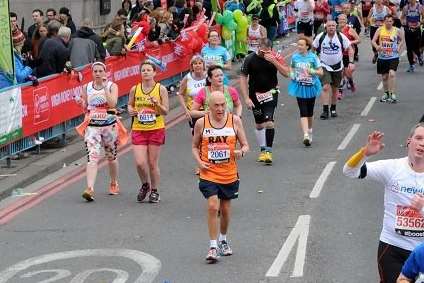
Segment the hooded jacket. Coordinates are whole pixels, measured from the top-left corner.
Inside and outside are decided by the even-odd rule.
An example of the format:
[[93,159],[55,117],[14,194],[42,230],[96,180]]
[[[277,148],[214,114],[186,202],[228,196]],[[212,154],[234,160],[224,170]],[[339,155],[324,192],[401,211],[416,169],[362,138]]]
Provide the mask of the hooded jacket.
[[91,28],[87,27],[82,27],[76,32],[75,37],[81,38],[88,39],[92,40],[96,45],[98,53],[99,53],[100,57],[100,58],[103,62],[106,56],[106,50],[102,43],[100,36],[95,33]]

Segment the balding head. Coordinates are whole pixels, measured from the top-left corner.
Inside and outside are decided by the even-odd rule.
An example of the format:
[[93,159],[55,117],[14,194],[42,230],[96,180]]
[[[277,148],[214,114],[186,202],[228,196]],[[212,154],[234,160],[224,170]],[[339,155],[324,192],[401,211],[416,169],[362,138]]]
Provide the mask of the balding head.
[[214,119],[218,120],[222,119],[225,115],[226,109],[227,109],[226,100],[224,95],[223,92],[219,91],[213,91],[209,96],[208,101],[209,109],[211,114],[214,118]]

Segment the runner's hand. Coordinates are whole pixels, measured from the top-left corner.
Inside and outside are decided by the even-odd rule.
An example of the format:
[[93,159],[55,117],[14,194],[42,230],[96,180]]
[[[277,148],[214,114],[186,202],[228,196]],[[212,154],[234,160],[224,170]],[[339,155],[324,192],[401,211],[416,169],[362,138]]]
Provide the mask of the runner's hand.
[[250,109],[254,108],[254,104],[250,98],[249,98],[245,100],[246,105],[249,110],[252,110]]
[[137,116],[138,113],[136,113],[138,112],[133,109],[128,109],[128,112],[130,116]]
[[208,163],[201,160],[197,163],[199,164],[199,169],[202,170],[207,170],[209,168],[209,164]]
[[374,155],[380,152],[384,147],[385,146],[383,142],[382,144],[382,140],[384,136],[384,134],[378,131],[373,131],[368,137],[368,141],[366,146],[365,147],[365,155],[368,156]]
[[376,49],[378,52],[382,51],[383,49],[379,44]]
[[242,150],[234,150],[234,154],[236,159],[238,160],[242,158],[243,157],[243,153]]
[[355,64],[351,63],[349,63],[348,68],[350,72],[353,72],[355,69]]
[[423,209],[424,205],[424,195],[421,193],[416,193],[411,201],[411,207],[417,210],[417,211],[421,211]]
[[274,55],[269,51],[270,52],[264,52],[264,59],[268,61],[273,64],[274,64],[276,60]]

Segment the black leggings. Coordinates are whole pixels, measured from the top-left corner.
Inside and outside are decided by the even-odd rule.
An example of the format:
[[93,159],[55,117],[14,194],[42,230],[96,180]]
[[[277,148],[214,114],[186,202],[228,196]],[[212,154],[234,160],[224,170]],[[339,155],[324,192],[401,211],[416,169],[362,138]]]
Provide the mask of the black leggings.
[[315,101],[316,98],[315,97],[311,98],[299,98],[298,96],[297,101],[300,113],[300,117],[313,117]]
[[314,29],[314,34],[316,37],[319,28],[324,22],[323,18],[322,20],[318,19],[314,19],[313,27]]
[[378,266],[380,278],[380,283],[396,283],[398,277],[402,269],[404,263],[409,256],[411,252],[403,249],[380,241],[378,249]]
[[420,54],[421,36],[421,32],[419,27],[416,29],[411,29],[406,27],[404,30],[405,30],[405,40],[407,51],[407,55],[410,66],[414,64],[414,52],[419,58]]

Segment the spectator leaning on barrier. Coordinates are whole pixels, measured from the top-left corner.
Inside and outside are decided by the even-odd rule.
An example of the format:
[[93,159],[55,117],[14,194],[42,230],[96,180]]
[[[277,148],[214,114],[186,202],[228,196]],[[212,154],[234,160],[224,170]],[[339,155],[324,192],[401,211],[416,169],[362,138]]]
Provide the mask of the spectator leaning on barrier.
[[39,67],[37,67],[37,76],[42,77],[54,74],[63,72],[66,63],[69,59],[69,50],[66,46],[70,39],[70,29],[66,27],[62,27],[58,21],[52,20],[48,25],[48,37],[45,41],[40,51],[40,61],[41,63]]
[[71,29],[71,34],[74,34],[76,31],[76,27],[72,19],[72,17],[68,8],[64,7],[61,7],[59,11],[59,21],[65,26]]
[[46,15],[47,19],[46,21],[47,23],[53,20],[58,20],[57,15],[57,14],[56,10],[52,8],[48,8],[46,11]]
[[100,59],[100,55],[97,49],[96,43],[92,39],[77,37],[71,39],[69,44],[70,56],[70,60],[72,67],[77,68],[88,64],[93,63],[99,59]]
[[37,26],[43,23],[44,20],[43,15],[43,11],[42,11],[39,9],[34,9],[32,13],[32,17],[34,22],[28,29],[28,31],[27,35],[29,39],[31,39],[35,30],[36,30]]
[[92,29],[93,25],[92,21],[88,19],[84,19],[79,30],[78,29],[74,36],[77,38],[89,39],[93,41],[96,45],[97,50],[99,54],[99,60],[104,61],[106,56],[106,50],[99,35],[96,34]]

